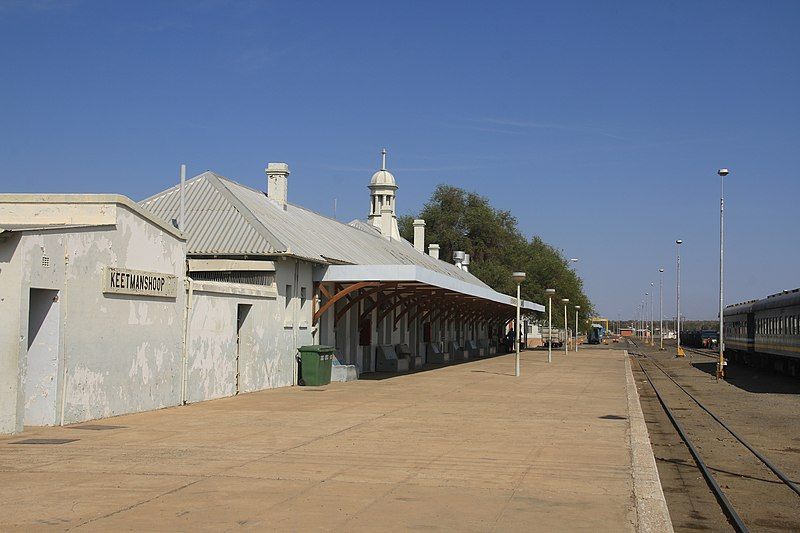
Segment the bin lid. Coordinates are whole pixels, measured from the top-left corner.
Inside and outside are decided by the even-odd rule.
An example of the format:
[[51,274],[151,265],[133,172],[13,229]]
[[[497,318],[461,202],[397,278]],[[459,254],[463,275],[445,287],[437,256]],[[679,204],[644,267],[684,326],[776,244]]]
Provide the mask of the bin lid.
[[306,345],[300,347],[299,350],[301,352],[322,353],[326,353],[333,352],[334,348],[330,346],[324,345]]

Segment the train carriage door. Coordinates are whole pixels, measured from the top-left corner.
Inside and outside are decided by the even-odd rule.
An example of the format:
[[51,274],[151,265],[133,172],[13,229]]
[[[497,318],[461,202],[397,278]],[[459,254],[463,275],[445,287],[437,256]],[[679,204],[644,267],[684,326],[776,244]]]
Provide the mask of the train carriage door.
[[57,411],[56,404],[58,376],[58,370],[60,359],[60,331],[59,290],[32,289],[29,294],[27,353],[24,377],[24,425],[43,426],[57,424]]

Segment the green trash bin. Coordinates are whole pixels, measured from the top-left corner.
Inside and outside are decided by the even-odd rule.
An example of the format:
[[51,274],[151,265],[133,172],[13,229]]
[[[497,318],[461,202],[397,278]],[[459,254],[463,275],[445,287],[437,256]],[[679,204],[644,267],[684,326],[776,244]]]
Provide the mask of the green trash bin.
[[331,373],[334,348],[330,346],[322,345],[307,345],[299,348],[300,356],[300,373],[302,385],[311,386],[320,386],[330,384],[331,378]]

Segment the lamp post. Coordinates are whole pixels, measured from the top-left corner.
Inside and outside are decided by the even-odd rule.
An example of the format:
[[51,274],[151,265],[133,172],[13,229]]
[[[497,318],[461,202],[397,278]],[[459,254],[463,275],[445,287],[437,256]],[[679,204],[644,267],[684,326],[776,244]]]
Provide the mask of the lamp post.
[[663,288],[663,275],[664,269],[660,267],[659,272],[660,273],[659,280],[659,293],[660,315],[660,350],[663,350]]
[[724,333],[723,329],[724,325],[723,317],[724,307],[723,276],[724,270],[724,179],[729,173],[728,168],[720,168],[717,172],[720,177],[720,249],[719,280],[719,338],[718,342],[719,354],[719,359],[717,371],[717,379],[724,379],[724,368],[725,364],[724,357]]
[[568,355],[568,345],[569,341],[568,330],[567,305],[569,302],[569,298],[562,298],[562,302],[564,303],[565,335],[564,339],[565,339],[564,345],[565,351],[565,355]]
[[680,305],[680,245],[684,242],[680,239],[676,239],[676,246],[677,269],[676,278],[676,326],[677,348],[677,357],[682,357],[683,353],[681,347],[681,340],[680,336],[681,330]]
[[545,292],[548,296],[548,359],[548,363],[552,363],[552,296],[555,292],[555,289],[546,289]]
[[643,311],[642,313],[643,323],[644,343],[647,344],[649,343],[648,337],[649,335],[649,326],[647,318],[647,300],[650,293],[646,292],[644,294],[643,306],[642,307]]
[[650,299],[650,345],[654,347],[654,328],[653,317],[654,313],[653,304],[654,282],[651,282]]
[[579,321],[578,323],[579,316],[578,318],[580,307],[582,306],[578,305],[575,305],[575,327],[576,329],[574,339],[575,337],[575,352],[579,351],[578,350],[578,327]]
[[526,272],[515,272],[511,275],[517,286],[516,309],[515,334],[515,344],[516,348],[515,363],[515,376],[520,377],[520,344],[519,340],[520,336],[520,325],[521,303],[521,291],[520,287],[522,282],[526,279]]

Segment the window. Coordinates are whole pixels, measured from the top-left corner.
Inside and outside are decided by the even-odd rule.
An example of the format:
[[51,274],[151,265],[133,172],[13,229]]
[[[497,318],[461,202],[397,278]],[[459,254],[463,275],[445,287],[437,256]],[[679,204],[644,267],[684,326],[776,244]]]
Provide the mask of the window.
[[292,297],[293,297],[292,292],[292,285],[288,284],[286,285],[285,296],[285,309],[289,310],[288,309],[291,303]]
[[299,326],[302,330],[308,327],[308,320],[306,319],[307,303],[307,287],[300,287],[300,307]]

